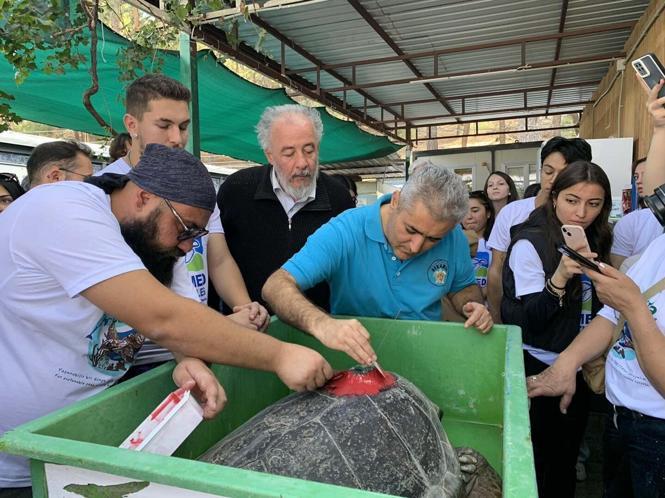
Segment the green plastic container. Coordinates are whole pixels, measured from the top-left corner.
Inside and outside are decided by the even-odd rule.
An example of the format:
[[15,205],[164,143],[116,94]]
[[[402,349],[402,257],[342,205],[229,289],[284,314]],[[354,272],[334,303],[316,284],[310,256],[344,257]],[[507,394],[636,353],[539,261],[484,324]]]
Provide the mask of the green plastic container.
[[[174,387],[170,374],[173,366],[169,364],[66,408],[24,425],[4,435],[0,440],[0,451],[31,457],[34,497],[77,496],[55,492],[57,477],[80,470],[81,476],[69,482],[89,482],[93,486],[136,480],[144,481],[145,490],[132,493],[131,497],[151,496],[205,496],[194,492],[231,497],[339,497],[386,496],[347,488],[202,463],[194,460],[220,439],[266,406],[288,394],[288,390],[274,374],[220,366],[215,370],[225,388],[229,401],[226,408],[216,420],[202,423],[172,457],[133,452],[116,448],[126,437]],[[488,336],[455,323],[408,321],[362,318],[362,322],[370,332],[382,367],[408,378],[444,410],[443,424],[454,446],[471,446],[481,452],[502,475],[505,498],[537,497],[529,424],[520,330],[511,326],[496,326]],[[270,333],[281,339],[310,346],[322,352],[336,370],[353,366],[352,360],[343,353],[328,350],[310,337],[276,320],[270,327]],[[78,496],[115,496],[111,494],[91,494],[78,488]],[[95,478],[109,474],[123,478],[109,481]]]

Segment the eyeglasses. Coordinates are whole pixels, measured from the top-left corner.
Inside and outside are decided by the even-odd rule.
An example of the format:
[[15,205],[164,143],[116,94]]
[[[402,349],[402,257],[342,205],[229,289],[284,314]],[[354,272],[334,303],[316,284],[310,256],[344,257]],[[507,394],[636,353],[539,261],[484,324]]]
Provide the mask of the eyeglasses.
[[61,168],[57,168],[61,171],[69,172],[70,173],[80,176],[84,179],[90,178],[92,176],[90,175],[82,174],[72,170],[65,168]]
[[163,198],[165,202],[172,212],[175,217],[182,226],[184,230],[177,236],[177,240],[182,242],[183,241],[195,238],[206,235],[210,232],[206,228],[193,227],[187,227],[182,218],[175,209],[168,199]]

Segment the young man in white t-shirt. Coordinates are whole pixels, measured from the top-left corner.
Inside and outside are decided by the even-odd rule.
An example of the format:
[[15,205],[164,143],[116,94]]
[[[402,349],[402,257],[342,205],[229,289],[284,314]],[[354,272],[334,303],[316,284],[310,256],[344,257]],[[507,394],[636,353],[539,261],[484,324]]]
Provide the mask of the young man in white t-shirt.
[[[127,174],[140,158],[147,144],[155,143],[174,148],[184,148],[187,142],[190,121],[189,106],[191,92],[178,81],[160,74],[148,74],[136,80],[128,87],[126,97],[126,113],[123,120],[132,141],[126,155],[105,167],[97,175],[108,173]],[[266,309],[258,303],[251,301],[241,274],[227,246],[219,210],[216,205],[207,227],[209,234],[197,240],[194,249],[177,263],[172,290],[182,295],[206,303],[210,280],[219,294],[236,312],[249,311],[246,326],[262,330],[268,325],[268,314]],[[148,340],[138,355],[131,376],[140,373],[150,367],[171,359],[172,354]]]
[[[621,218],[615,225],[613,231],[613,241],[610,257],[611,265],[619,269],[627,258],[631,258],[631,262],[641,254],[651,242],[663,233],[663,228],[653,214],[649,208],[642,208],[629,213]],[[637,193],[641,204],[644,194],[643,177],[646,166],[646,158],[642,158],[635,161],[633,169],[633,174],[637,189]]]
[[[327,362],[316,352],[243,327],[196,301],[179,296],[167,288],[175,260],[191,250],[193,238],[202,234],[216,203],[215,189],[206,167],[190,153],[155,144],[148,145],[138,166],[123,178],[98,177],[86,182],[61,182],[36,188],[18,199],[0,216],[0,296],[0,378],[4,380],[0,398],[0,434],[26,422],[101,391],[125,374],[146,336],[177,354],[180,361],[172,376],[177,385],[196,389],[207,419],[217,414],[226,401],[224,390],[203,361],[273,371],[292,389],[316,388],[333,374]],[[28,460],[0,453],[0,493],[31,486]],[[182,189],[182,178],[187,178],[188,189]]]
[[537,196],[516,201],[508,204],[501,210],[494,223],[493,229],[487,242],[487,246],[492,252],[492,259],[488,274],[488,304],[495,323],[501,323],[500,308],[502,293],[502,273],[506,255],[511,239],[510,228],[525,221],[534,209],[544,204],[550,195],[550,189],[558,174],[570,163],[576,160],[582,160],[591,161],[591,147],[584,139],[567,139],[563,137],[554,137],[544,144],[540,152],[541,166],[541,188]]

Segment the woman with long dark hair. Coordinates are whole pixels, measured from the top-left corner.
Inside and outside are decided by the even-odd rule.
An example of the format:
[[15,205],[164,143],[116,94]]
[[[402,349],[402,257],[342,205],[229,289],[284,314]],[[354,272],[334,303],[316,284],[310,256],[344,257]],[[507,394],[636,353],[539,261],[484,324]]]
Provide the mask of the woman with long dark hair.
[[493,204],[493,209],[496,215],[509,203],[520,199],[513,179],[506,173],[499,171],[494,171],[487,178],[483,191]]
[[462,221],[462,227],[467,231],[473,232],[477,238],[477,248],[476,253],[472,257],[476,277],[476,281],[481,289],[484,298],[486,298],[487,290],[487,277],[489,265],[491,264],[491,252],[486,245],[486,241],[489,237],[494,222],[495,216],[492,203],[481,189],[469,193],[469,208],[465,217]]
[[[504,323],[518,325],[522,328],[525,369],[527,376],[537,375],[554,362],[558,356],[588,324],[602,306],[589,278],[583,274],[579,264],[557,252],[557,246],[563,242],[561,226],[565,224],[582,226],[592,252],[583,255],[608,261],[612,238],[608,219],[611,206],[611,191],[608,177],[598,165],[585,161],[575,161],[560,173],[552,186],[550,197],[544,205],[536,209],[524,223],[515,227],[503,275],[503,297],[501,310]],[[530,412],[531,430],[539,493],[539,497],[573,497],[575,488],[575,466],[588,415],[589,390],[579,372],[576,392],[566,414],[559,411],[559,398],[536,398],[531,400]]]
[[21,186],[16,175],[12,173],[0,173],[0,213],[4,211],[12,202],[25,193],[25,191]]

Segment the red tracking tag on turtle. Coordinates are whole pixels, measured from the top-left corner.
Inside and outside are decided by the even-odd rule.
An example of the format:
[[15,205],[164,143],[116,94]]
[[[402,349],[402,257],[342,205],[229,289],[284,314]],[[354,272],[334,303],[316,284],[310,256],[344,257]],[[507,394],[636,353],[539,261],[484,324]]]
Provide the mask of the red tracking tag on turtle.
[[396,382],[396,377],[388,371],[381,374],[375,367],[356,367],[346,371],[340,372],[333,376],[323,388],[335,396],[354,396],[367,395],[372,396],[393,386]]

